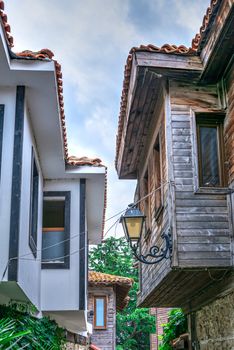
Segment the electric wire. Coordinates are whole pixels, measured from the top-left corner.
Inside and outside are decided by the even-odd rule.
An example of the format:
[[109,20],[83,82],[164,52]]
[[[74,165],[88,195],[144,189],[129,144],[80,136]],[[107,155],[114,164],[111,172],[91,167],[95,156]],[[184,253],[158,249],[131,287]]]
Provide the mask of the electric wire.
[[[15,260],[19,260],[38,261],[45,262],[45,260],[34,258],[25,258],[25,257],[30,255],[31,257],[32,253],[30,252],[19,256],[10,258],[7,263],[2,275],[1,282],[4,278],[8,268],[11,261]],[[35,251],[38,253],[51,248],[59,245],[77,237],[83,234],[87,233],[87,230],[83,232],[81,232],[70,237],[57,243],[51,245]],[[119,215],[126,211],[126,209],[124,209],[111,217],[105,220],[104,222],[106,222],[118,216],[119,217],[115,221],[108,229],[103,235],[104,239],[111,229],[115,226],[115,231],[120,218]],[[164,183],[163,183],[158,187],[135,202],[134,201],[133,205],[136,205],[150,196],[154,193],[159,190],[167,184],[170,182],[166,182]],[[78,250],[65,256],[54,258],[56,260],[68,257],[79,252],[85,248],[82,248]],[[49,261],[53,261],[53,258],[49,260]]]

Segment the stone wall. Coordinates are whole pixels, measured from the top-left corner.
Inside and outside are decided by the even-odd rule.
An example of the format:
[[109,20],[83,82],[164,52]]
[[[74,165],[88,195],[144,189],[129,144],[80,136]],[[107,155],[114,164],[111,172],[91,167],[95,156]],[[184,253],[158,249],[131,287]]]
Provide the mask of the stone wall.
[[196,330],[198,341],[200,345],[200,350],[234,350],[234,290],[231,293],[221,298],[217,299],[213,302],[196,312]]
[[[105,286],[93,287],[89,286],[88,295],[88,311],[92,311],[94,310],[94,304],[93,306],[94,301],[93,296],[107,296],[107,329],[101,330],[103,329],[93,329],[93,332],[91,336],[91,343],[98,347],[102,350],[115,350],[115,346],[116,338],[115,340],[116,330],[116,306],[115,293],[112,287]],[[90,312],[89,312],[88,321],[93,325],[93,316],[90,316]]]

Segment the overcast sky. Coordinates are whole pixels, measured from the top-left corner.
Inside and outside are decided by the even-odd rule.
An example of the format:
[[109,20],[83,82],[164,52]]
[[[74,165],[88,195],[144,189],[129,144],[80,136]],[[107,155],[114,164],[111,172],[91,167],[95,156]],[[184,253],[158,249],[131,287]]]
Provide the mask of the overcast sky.
[[[14,52],[28,49],[37,51],[43,48],[50,48],[54,53],[56,58],[62,65],[66,122],[68,134],[69,154],[79,156],[100,157],[108,168],[108,195],[107,218],[123,209],[132,202],[135,185],[133,181],[125,180],[118,180],[114,165],[116,136],[124,67],[130,47],[151,44],[160,46],[166,43],[189,46],[193,37],[198,31],[201,25],[203,16],[209,4],[209,0],[69,0],[65,2],[61,0],[5,0],[5,9],[14,39]],[[114,222],[108,220],[105,231]],[[113,234],[120,232],[120,228],[110,231]]]

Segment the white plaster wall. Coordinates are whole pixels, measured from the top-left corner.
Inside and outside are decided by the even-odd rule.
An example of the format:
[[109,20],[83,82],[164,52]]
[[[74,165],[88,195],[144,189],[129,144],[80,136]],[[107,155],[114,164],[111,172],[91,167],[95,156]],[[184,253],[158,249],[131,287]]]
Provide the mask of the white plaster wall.
[[[4,88],[0,87],[0,104],[5,104],[4,123],[3,135],[2,154],[2,163],[1,167],[0,188],[0,221],[1,229],[0,252],[0,281],[2,280],[3,272],[8,262],[9,254],[9,245],[10,223],[11,199],[12,176],[13,154],[14,135],[15,115],[16,88]],[[4,280],[7,280],[7,274],[6,272]]]
[[79,310],[79,200],[80,202],[79,193],[79,179],[70,179],[68,180],[51,180],[45,181],[44,191],[71,191],[70,232],[70,269],[43,269],[41,273],[41,307],[42,311],[71,310]]
[[[41,244],[42,208],[43,186],[43,181],[37,154],[36,146],[34,140],[32,129],[30,123],[30,116],[25,106],[24,132],[23,137],[22,175],[21,194],[20,217],[19,246],[18,275],[18,283],[31,302],[40,310],[40,287],[41,265],[40,261],[41,257]],[[29,225],[30,203],[31,173],[31,165],[32,145],[33,147],[39,175],[39,185],[38,208],[37,244],[38,253],[37,254],[37,258],[34,257],[29,246]]]

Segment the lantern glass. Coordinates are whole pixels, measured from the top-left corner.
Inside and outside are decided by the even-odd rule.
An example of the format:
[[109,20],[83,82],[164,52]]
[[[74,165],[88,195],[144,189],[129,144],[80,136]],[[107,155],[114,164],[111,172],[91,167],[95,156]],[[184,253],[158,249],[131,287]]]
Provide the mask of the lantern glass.
[[128,234],[130,240],[137,240],[140,238],[141,234],[144,217],[126,217],[125,220],[126,230]]

